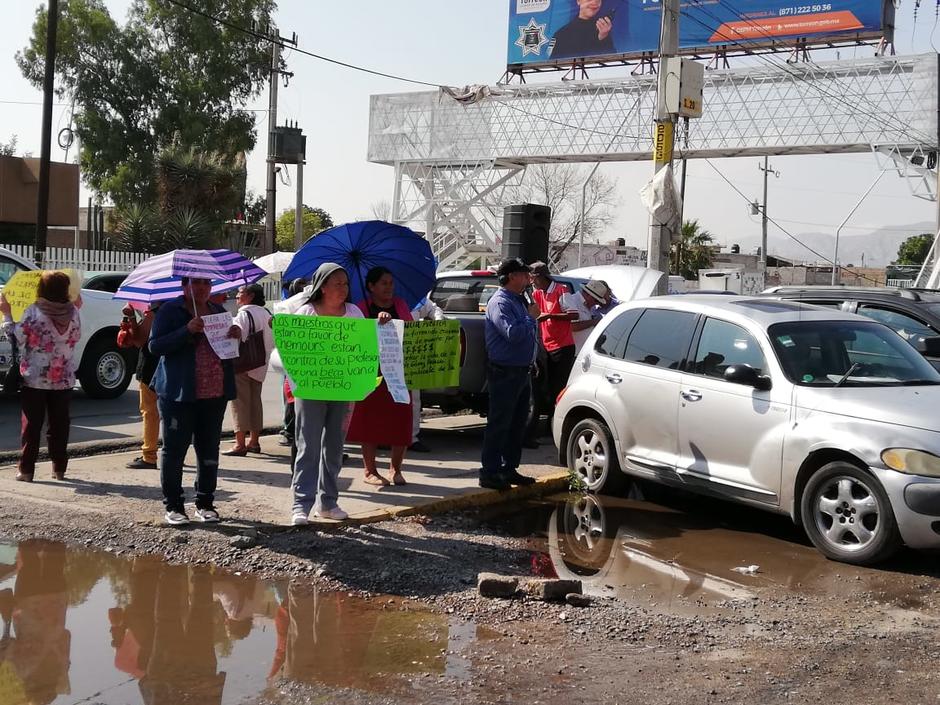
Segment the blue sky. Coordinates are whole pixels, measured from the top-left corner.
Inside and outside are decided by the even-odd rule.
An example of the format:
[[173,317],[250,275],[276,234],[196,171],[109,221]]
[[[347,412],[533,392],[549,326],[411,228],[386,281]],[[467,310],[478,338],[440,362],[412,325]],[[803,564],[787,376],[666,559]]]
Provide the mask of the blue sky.
[[[505,65],[507,0],[395,0],[362,0],[342,3],[319,0],[280,0],[277,21],[283,33],[297,32],[302,48],[327,56],[434,83],[457,85],[497,82]],[[279,122],[298,121],[308,136],[308,163],[304,177],[304,202],[327,209],[337,222],[370,216],[372,202],[392,199],[393,169],[365,162],[370,94],[423,90],[415,86],[330,65],[295,53],[287,57],[288,67],[296,76],[280,94]],[[833,232],[879,171],[872,155],[831,156],[773,158],[772,163],[781,178],[771,180],[769,213],[796,235],[802,232]],[[22,79],[12,57],[27,42],[37,3],[32,0],[3,0],[4,20],[0,29],[0,102],[0,112],[0,141],[16,133],[22,148],[39,154],[41,95]],[[696,217],[725,244],[760,234],[760,219],[750,216],[747,205],[706,164],[691,162],[686,217]],[[844,235],[936,219],[936,205],[910,196],[908,186],[894,175],[886,175],[854,216]],[[630,244],[645,246],[647,220],[637,194],[652,172],[648,163],[602,165],[601,169],[619,181],[617,216],[605,239],[624,236]],[[940,28],[936,26],[933,4],[923,3],[916,25],[912,24],[913,2],[904,0],[898,14],[897,53],[931,52],[931,34],[940,46]],[[717,161],[723,172],[749,197],[759,197],[762,183],[756,157]],[[258,149],[249,158],[249,186],[258,193],[264,190],[263,156]],[[293,187],[279,186],[279,210],[294,203]],[[107,0],[113,16],[123,19],[129,0]],[[68,106],[58,106],[53,117],[55,127],[66,125]],[[266,108],[266,96],[259,96],[252,108]],[[786,236],[771,228],[771,253],[774,240]],[[267,128],[260,112],[259,132]],[[53,157],[62,158],[62,152],[55,147]],[[872,51],[861,47],[858,55]]]

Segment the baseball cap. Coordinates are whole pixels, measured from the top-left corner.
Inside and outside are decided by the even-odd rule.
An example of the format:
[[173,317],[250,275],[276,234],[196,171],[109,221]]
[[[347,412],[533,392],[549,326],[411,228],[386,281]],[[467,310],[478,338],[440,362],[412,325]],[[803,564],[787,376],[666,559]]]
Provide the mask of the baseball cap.
[[517,257],[504,260],[499,266],[496,272],[497,276],[507,276],[512,273],[521,272],[529,273],[533,270],[520,258]]
[[532,273],[538,276],[542,276],[548,278],[551,276],[550,271],[548,266],[545,262],[541,261],[536,261],[531,264],[531,269]]
[[590,280],[583,285],[582,290],[595,299],[602,302],[608,295],[610,291],[608,285],[603,280]]

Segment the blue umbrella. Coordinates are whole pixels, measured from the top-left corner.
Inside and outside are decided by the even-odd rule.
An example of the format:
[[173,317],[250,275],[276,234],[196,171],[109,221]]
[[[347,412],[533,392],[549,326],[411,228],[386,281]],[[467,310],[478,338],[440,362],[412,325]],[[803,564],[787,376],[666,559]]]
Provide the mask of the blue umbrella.
[[331,262],[341,265],[350,276],[350,297],[354,303],[364,300],[368,294],[365,283],[366,273],[375,266],[383,266],[391,271],[395,281],[395,293],[413,307],[433,288],[436,276],[435,262],[429,242],[408,228],[382,221],[363,221],[333,227],[314,236],[297,251],[283,276],[285,282],[298,277],[309,278],[322,263]]
[[209,250],[176,250],[149,258],[138,265],[128,276],[115,294],[113,298],[144,304],[172,299],[182,295],[182,277],[212,280],[212,294],[225,292],[255,281],[268,274],[240,253],[225,249]]

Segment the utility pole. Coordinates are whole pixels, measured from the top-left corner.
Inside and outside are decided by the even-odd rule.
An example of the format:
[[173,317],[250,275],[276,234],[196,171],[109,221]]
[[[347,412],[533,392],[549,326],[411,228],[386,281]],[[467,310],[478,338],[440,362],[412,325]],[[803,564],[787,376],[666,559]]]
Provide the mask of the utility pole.
[[752,214],[759,212],[762,216],[762,228],[761,251],[759,264],[762,273],[766,273],[767,259],[768,225],[767,205],[768,199],[768,178],[769,174],[773,174],[778,179],[781,173],[772,169],[769,165],[769,157],[765,156],[763,166],[759,165],[758,167],[763,173],[763,198],[762,205],[758,208],[756,203],[752,205]]
[[290,38],[282,37],[276,28],[270,28],[266,35],[271,39],[272,53],[272,58],[269,82],[268,135],[266,193],[265,242],[265,251],[273,252],[275,247],[276,197],[276,175],[277,165],[275,158],[274,132],[277,122],[278,85],[281,75],[292,76],[292,74],[281,70],[281,45],[286,42],[296,46],[297,42],[296,33]]
[[58,0],[49,0],[48,4],[45,67],[44,74],[41,146],[36,227],[34,246],[34,256],[37,266],[43,267],[47,242],[51,149],[52,114],[57,43]]
[[[672,165],[675,134],[675,117],[665,109],[665,97],[669,73],[666,69],[666,58],[677,56],[679,40],[679,22],[680,0],[662,0],[661,32],[659,46],[659,66],[657,96],[657,109],[654,125],[654,174]],[[670,269],[669,255],[673,234],[671,226],[651,222],[648,244],[648,267],[665,273],[657,287],[656,294],[666,294],[668,290],[668,276]]]
[[297,156],[296,196],[295,217],[294,250],[298,251],[304,243],[303,221],[304,214],[303,203],[303,176],[305,155],[302,153]]

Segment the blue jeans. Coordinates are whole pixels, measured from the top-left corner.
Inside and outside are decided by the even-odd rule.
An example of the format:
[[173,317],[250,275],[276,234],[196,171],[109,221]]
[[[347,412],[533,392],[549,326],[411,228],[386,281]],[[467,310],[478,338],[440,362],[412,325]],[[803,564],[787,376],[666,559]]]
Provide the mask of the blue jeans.
[[223,397],[197,400],[192,402],[178,402],[160,397],[158,401],[164,443],[160,461],[161,483],[166,509],[182,511],[184,504],[182,481],[184,459],[191,444],[196,454],[196,507],[201,508],[212,508],[217,481],[219,450],[223,419],[227,402]]
[[530,404],[530,368],[501,366],[490,363],[488,367],[489,412],[484,436],[482,456],[482,475],[497,475],[516,471],[521,461],[522,445]]

